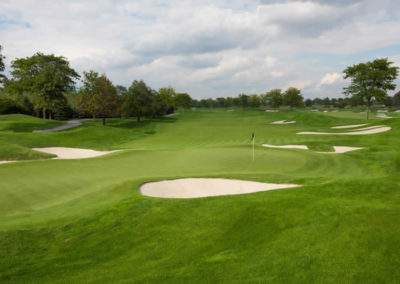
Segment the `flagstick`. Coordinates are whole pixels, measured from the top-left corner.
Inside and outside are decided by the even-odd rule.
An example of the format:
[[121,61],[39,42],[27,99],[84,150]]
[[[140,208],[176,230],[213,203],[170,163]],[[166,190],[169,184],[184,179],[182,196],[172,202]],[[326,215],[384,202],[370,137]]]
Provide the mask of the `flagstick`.
[[254,153],[255,155],[254,150],[254,145],[255,141],[254,143],[255,138],[254,136],[253,141],[253,162],[254,160]]

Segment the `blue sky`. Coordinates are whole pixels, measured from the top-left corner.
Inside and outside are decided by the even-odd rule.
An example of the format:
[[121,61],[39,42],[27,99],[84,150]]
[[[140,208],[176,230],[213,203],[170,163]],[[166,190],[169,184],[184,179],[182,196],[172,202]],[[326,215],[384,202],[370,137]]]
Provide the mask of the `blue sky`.
[[400,67],[400,5],[398,0],[329,0],[291,1],[286,0],[176,1],[140,0],[136,1],[120,0],[65,0],[1,0],[0,5],[0,40],[6,60],[8,73],[11,60],[32,55],[36,52],[51,53],[67,57],[78,72],[93,70],[106,74],[114,83],[128,86],[134,80],[142,79],[155,89],[170,85],[180,92],[187,92],[196,99],[223,96],[234,96],[240,93],[263,93],[274,88],[286,89],[291,86],[300,88],[305,97],[341,97],[342,88],[347,84],[342,78],[342,71],[346,66],[372,60],[378,57],[386,57]]

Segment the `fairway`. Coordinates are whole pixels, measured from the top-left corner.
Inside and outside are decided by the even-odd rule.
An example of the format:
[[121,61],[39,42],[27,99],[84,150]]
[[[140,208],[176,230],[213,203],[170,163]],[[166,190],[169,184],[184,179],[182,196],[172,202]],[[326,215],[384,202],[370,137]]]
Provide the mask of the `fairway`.
[[[80,125],[57,132],[37,131],[63,126],[64,122],[44,120],[24,115],[0,115],[0,161],[19,161],[0,165],[0,282],[25,283],[125,282],[192,283],[396,283],[400,276],[400,113],[385,113],[392,118],[381,118],[372,113],[367,125],[364,113],[347,110],[326,113],[303,110],[269,112],[253,109],[199,109],[193,110],[180,109],[177,115],[137,122],[136,118],[108,119],[105,127],[100,120],[86,120]],[[189,178],[225,179],[300,186],[244,194],[189,198],[161,198],[142,195],[139,188],[146,183]],[[75,158],[55,159],[59,153],[52,147],[77,148]],[[252,159],[251,133],[255,133],[255,160]],[[50,148],[44,153],[33,149]],[[90,157],[80,153],[93,153]]]

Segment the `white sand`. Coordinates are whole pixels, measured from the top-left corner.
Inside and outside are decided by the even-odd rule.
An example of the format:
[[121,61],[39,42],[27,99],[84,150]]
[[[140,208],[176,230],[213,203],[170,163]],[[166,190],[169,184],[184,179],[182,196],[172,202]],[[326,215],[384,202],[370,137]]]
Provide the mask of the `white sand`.
[[74,148],[58,147],[49,147],[47,148],[32,148],[32,150],[57,155],[56,159],[78,159],[96,157],[105,155],[111,153],[116,152],[121,150],[105,151],[99,151],[87,149]]
[[277,121],[270,123],[273,124],[291,124],[296,123],[296,121],[292,121],[280,120],[282,121]]
[[400,112],[400,110],[397,110],[393,112],[398,113]]
[[388,110],[379,110],[376,112],[388,112]]
[[276,184],[237,180],[213,178],[183,178],[185,179],[168,180],[146,183],[141,186],[140,189],[141,194],[152,197],[173,198],[195,198],[213,196],[243,194],[277,189],[297,187],[302,185],[290,184]]
[[387,115],[384,113],[379,113],[381,114],[377,114],[376,117],[381,118],[392,118],[392,117]]
[[353,128],[360,127],[368,124],[358,124],[356,125],[346,125],[340,126],[330,127],[333,129],[340,129]]
[[308,147],[305,145],[276,145],[262,144],[263,147],[272,148],[276,148],[291,149],[289,148],[298,149],[303,149],[308,150]]
[[310,135],[363,135],[380,133],[388,131],[392,128],[391,127],[385,126],[377,126],[372,129],[360,130],[359,130],[351,132],[334,133],[322,132],[299,132],[296,134],[305,135],[303,134]]
[[269,113],[278,112],[278,110],[277,110],[265,110],[265,112],[271,112]]
[[15,162],[17,161],[0,161],[0,164],[11,163]]
[[363,149],[363,147],[357,147],[341,146],[333,146],[334,150],[334,152],[319,152],[317,153],[328,154],[337,154],[344,153],[357,150]]

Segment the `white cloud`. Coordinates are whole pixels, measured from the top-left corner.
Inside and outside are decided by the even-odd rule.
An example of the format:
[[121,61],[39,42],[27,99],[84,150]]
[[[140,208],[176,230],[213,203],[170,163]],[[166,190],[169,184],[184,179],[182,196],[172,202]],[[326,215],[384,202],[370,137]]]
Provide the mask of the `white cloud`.
[[[128,85],[135,79],[143,79],[154,88],[171,85],[179,91],[186,91],[196,98],[235,95],[241,92],[264,92],[270,89],[285,86],[299,87],[306,96],[338,96],[341,92],[341,81],[338,76],[344,66],[340,62],[356,63],[351,58],[373,59],[376,53],[370,52],[364,56],[359,55],[371,49],[400,45],[400,21],[392,20],[400,16],[400,4],[395,0],[333,1],[276,1],[272,0],[256,1],[251,0],[215,1],[208,0],[178,1],[140,0],[136,1],[120,0],[102,0],[94,2],[87,0],[44,0],[39,2],[28,0],[1,0],[0,5],[0,43],[4,48],[3,53],[7,58],[8,67],[12,59],[31,55],[38,51],[66,56],[77,71],[93,69],[101,73],[106,73],[114,83]],[[326,59],[333,55],[339,56],[340,60],[320,60],[321,55]],[[302,54],[311,54],[307,59],[302,58]],[[379,49],[376,54],[382,55]]]
[[342,76],[340,74],[336,73],[328,73],[324,75],[320,81],[321,86],[322,85],[325,84],[329,85],[334,83],[340,79],[341,79]]

